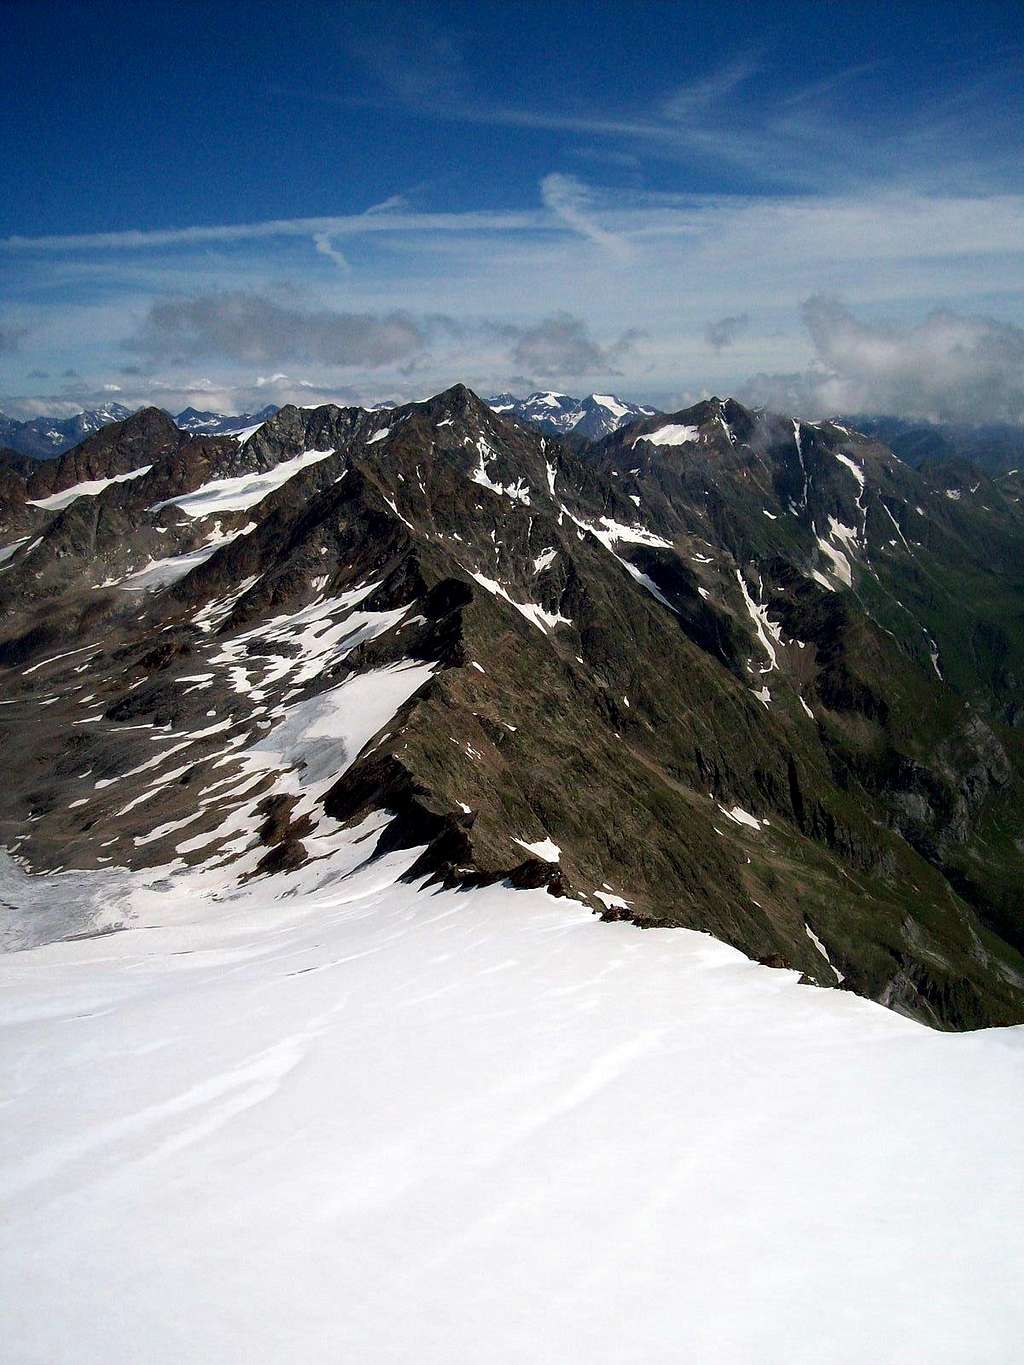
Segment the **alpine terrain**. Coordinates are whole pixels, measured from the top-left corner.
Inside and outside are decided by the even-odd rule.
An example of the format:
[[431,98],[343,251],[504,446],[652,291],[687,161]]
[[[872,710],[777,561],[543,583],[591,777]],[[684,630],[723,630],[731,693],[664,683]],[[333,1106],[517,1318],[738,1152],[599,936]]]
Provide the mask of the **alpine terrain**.
[[0,1365],[1012,1365],[1024,1335],[1024,431],[1024,114],[1019,5],[938,2],[916,23],[899,6],[713,3],[469,4],[138,3],[6,4],[0,257]]
[[1022,520],[1019,479],[914,472],[875,438],[713,399],[676,414],[643,416],[594,440],[539,431],[456,386],[424,402],[377,409],[288,406],[232,436],[185,430],[160,409],[142,409],[45,462],[9,454],[2,464],[0,906],[0,1034],[9,1078],[1,1150],[5,1356],[19,1365],[402,1360],[532,1362],[876,1362],[907,1342],[932,1365],[1011,1360],[1021,1334],[1015,1136],[1023,1119],[1020,1038],[1024,1007],[1021,917]]
[[[404,875],[437,887],[533,886],[650,929],[693,928],[816,986],[856,993],[944,1030],[1024,1021],[1022,782],[1024,775],[1024,526],[1020,477],[915,473],[878,441],[830,421],[812,424],[714,398],[680,413],[639,418],[592,441],[548,435],[456,386],[426,401],[380,410],[287,407],[234,437],[188,432],[155,408],[103,427],[57,460],[4,463],[0,499],[4,782],[0,839],[28,872],[217,871],[227,885],[329,883],[355,829],[369,866],[403,849],[419,850]],[[53,913],[16,917],[7,935],[15,947],[54,936]]]
[[624,402],[613,395],[593,394],[581,399],[550,391],[536,391],[524,398],[518,398],[510,393],[502,393],[486,400],[492,410],[549,434],[575,436],[595,441],[643,417],[656,415],[654,409]]
[[183,430],[196,434],[211,435],[237,435],[262,424],[277,412],[277,407],[272,404],[261,408],[258,412],[232,415],[189,407],[178,413],[174,418],[176,425]]
[[42,459],[61,454],[106,425],[127,418],[130,414],[130,410],[117,402],[100,408],[82,411],[69,417],[43,416],[19,420],[0,412],[0,448],[31,457]]

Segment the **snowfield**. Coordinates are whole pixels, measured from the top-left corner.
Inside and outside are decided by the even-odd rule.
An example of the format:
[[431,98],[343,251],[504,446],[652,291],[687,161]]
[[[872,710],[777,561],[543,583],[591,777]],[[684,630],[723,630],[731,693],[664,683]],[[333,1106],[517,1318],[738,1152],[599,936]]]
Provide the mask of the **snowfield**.
[[3,1357],[10,1365],[166,1365],[255,1362],[618,1365],[926,1362],[930,1365],[1003,1365],[1019,1356],[1024,1314],[1019,1275],[1024,1253],[1024,1029],[939,1035],[847,993],[799,986],[793,972],[766,970],[703,934],[600,923],[576,903],[504,888],[435,893],[396,881],[414,852],[363,864],[381,821],[372,819],[353,834],[339,864],[232,892],[203,873],[26,878],[8,863],[2,871],[6,905],[94,899],[131,928],[0,957],[0,1021],[5,1081],[0,1176],[6,1207],[0,1269]]
[[289,459],[282,460],[270,469],[261,473],[250,473],[212,480],[192,491],[166,499],[153,505],[149,510],[155,513],[167,507],[176,507],[192,518],[252,508],[302,470],[331,456],[336,452],[332,449],[323,451],[308,450]]
[[37,500],[28,500],[28,505],[50,511],[62,510],[81,497],[94,497],[109,487],[120,483],[129,482],[144,476],[151,470],[152,466],[147,464],[129,472],[111,477],[84,481],[70,487],[62,491]]

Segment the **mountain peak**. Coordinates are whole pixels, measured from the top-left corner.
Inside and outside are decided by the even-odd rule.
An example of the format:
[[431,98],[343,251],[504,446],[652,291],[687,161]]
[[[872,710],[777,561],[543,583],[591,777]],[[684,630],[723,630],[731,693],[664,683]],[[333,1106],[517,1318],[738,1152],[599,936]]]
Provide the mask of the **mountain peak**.
[[[356,406],[287,407],[243,437],[197,438],[151,407],[105,428],[29,477],[10,464],[1,483],[0,663],[9,700],[0,721],[11,757],[0,816],[18,828],[18,852],[30,866],[106,868],[108,843],[131,869],[175,868],[182,852],[230,877],[318,877],[366,819],[377,831],[358,856],[416,848],[416,873],[452,884],[508,880],[572,894],[604,916],[708,930],[758,958],[787,964],[824,985],[842,984],[930,1021],[960,1027],[1024,1017],[1021,957],[1000,926],[1000,889],[1020,884],[1019,849],[984,845],[990,810],[1009,821],[1019,805],[1018,757],[1005,740],[1020,703],[1024,631],[1000,605],[1021,579],[1017,496],[966,480],[939,486],[835,426],[803,424],[714,396],[674,414],[616,412],[614,395],[541,395],[531,411],[574,421],[563,435],[519,413],[495,412],[462,383],[422,401],[375,413]],[[173,737],[165,778],[152,765],[154,737]],[[618,426],[589,441],[580,432],[589,413]],[[933,583],[956,573],[957,600],[936,596]],[[239,784],[225,808],[223,781]]]
[[269,404],[256,412],[230,415],[214,411],[199,410],[191,406],[178,413],[173,419],[180,429],[196,434],[209,435],[231,435],[259,424],[274,416],[278,409],[276,405]]
[[105,425],[126,419],[132,410],[116,402],[93,410],[84,410],[69,417],[43,416],[18,421],[0,413],[0,442],[20,453],[43,459],[62,454]]
[[656,410],[631,403],[626,403],[609,394],[593,394],[580,398],[554,391],[536,390],[523,399],[506,392],[486,400],[492,410],[548,433],[596,440],[608,435],[624,426],[653,414]]

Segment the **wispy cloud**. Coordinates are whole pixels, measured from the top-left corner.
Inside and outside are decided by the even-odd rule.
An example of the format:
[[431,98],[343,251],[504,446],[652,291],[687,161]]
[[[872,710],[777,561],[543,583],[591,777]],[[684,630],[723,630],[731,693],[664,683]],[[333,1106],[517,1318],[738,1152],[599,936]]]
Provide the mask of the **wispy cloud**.
[[[939,189],[955,177],[965,186],[981,187],[990,171],[1011,174],[1013,156],[1019,159],[1020,137],[1012,129],[1020,114],[1019,96],[994,98],[994,91],[1020,81],[1020,52],[959,54],[955,82],[935,86],[934,93],[893,111],[886,88],[872,90],[870,83],[892,63],[887,56],[851,63],[823,77],[801,80],[798,68],[788,84],[764,78],[784,60],[784,53],[767,50],[735,54],[671,91],[652,90],[649,102],[610,110],[607,103],[560,105],[557,96],[533,106],[496,99],[474,87],[468,66],[459,59],[448,74],[410,83],[405,76],[415,53],[393,36],[380,52],[376,46],[365,58],[387,95],[334,93],[328,90],[288,89],[288,97],[347,107],[376,106],[422,118],[509,129],[566,134],[569,152],[587,154],[580,142],[608,144],[649,161],[691,162],[706,167],[732,166],[763,187],[835,191],[838,186],[896,184]],[[1002,106],[1009,136],[1002,153],[988,135]],[[976,103],[987,115],[977,126],[965,112]],[[932,135],[939,123],[946,125],[940,156]],[[886,109],[884,125],[873,115],[879,105]]]
[[328,217],[278,219],[236,224],[200,225],[168,229],[134,229],[96,233],[30,236],[15,235],[0,239],[0,250],[11,252],[44,252],[136,250],[300,237],[308,237],[314,242],[319,235],[326,239],[364,234],[414,232],[508,232],[543,226],[542,217],[536,212],[498,212],[424,213],[382,212],[376,209],[359,214]]
[[677,88],[661,102],[661,113],[666,119],[685,122],[732,95],[756,74],[761,64],[758,59],[750,55],[743,55]]
[[393,194],[385,199],[371,205],[364,211],[366,215],[404,210],[409,207],[409,200],[407,196],[402,194]]
[[540,184],[541,193],[544,204],[560,221],[577,233],[600,246],[619,261],[629,260],[631,253],[628,243],[622,238],[602,227],[589,210],[590,198],[586,186],[574,177],[562,174],[553,173],[544,177]]
[[334,246],[330,235],[326,233],[315,233],[313,239],[317,252],[329,259],[342,270],[346,272],[351,269],[350,264],[344,254]]
[[817,100],[826,95],[847,86],[862,77],[870,75],[890,65],[891,61],[887,58],[881,58],[877,60],[849,65],[821,79],[801,84],[780,99],[779,106],[784,109]]

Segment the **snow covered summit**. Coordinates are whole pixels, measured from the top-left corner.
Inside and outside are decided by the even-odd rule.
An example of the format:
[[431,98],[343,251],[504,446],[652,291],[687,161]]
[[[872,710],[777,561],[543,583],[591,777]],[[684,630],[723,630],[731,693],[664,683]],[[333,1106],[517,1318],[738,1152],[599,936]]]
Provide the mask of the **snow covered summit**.
[[624,402],[612,395],[593,394],[581,399],[550,391],[537,391],[524,398],[505,393],[490,398],[488,402],[491,409],[553,434],[571,434],[591,440],[599,439],[636,420],[653,415],[654,409]]

